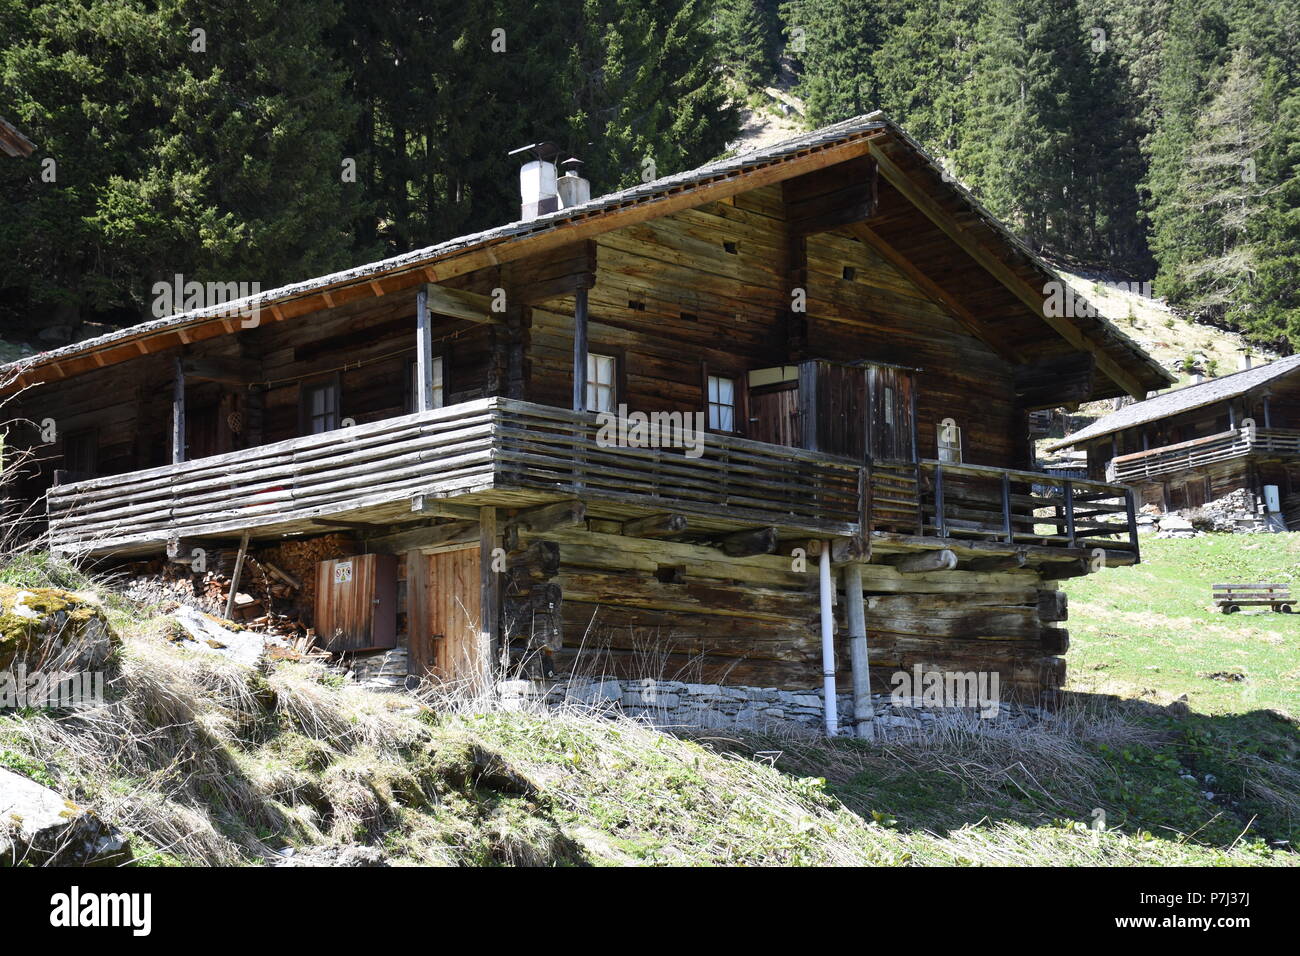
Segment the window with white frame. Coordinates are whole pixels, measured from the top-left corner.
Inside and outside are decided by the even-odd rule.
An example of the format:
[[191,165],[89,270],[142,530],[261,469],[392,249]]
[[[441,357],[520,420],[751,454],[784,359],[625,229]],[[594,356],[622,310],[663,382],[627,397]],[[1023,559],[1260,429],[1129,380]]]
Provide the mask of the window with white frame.
[[614,356],[598,354],[589,352],[587,356],[587,385],[586,406],[589,411],[604,412],[614,411],[616,400],[616,381],[617,361]]
[[736,382],[733,378],[709,375],[707,380],[708,400],[708,427],[715,430],[731,432],[736,431]]
[[[432,360],[432,408],[444,408],[444,358],[436,355]],[[414,412],[419,410],[419,365],[417,360],[411,359],[408,364],[408,385],[407,408],[408,412]]]
[[305,428],[306,434],[318,434],[334,430],[339,427],[339,384],[334,380],[304,386],[304,408]]
[[940,462],[962,463],[961,430],[952,419],[944,419],[937,427],[937,457]]

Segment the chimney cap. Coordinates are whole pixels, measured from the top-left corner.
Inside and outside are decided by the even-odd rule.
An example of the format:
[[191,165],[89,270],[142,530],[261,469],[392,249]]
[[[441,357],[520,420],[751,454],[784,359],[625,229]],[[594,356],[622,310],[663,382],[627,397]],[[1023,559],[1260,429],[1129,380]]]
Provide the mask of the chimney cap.
[[584,164],[582,160],[575,156],[571,157],[561,162],[560,166],[565,170],[566,174],[571,173],[575,175],[581,175],[581,169]]
[[560,153],[560,148],[554,143],[547,141],[543,141],[517,148],[508,152],[507,156],[513,156],[530,151],[538,161],[550,161]]

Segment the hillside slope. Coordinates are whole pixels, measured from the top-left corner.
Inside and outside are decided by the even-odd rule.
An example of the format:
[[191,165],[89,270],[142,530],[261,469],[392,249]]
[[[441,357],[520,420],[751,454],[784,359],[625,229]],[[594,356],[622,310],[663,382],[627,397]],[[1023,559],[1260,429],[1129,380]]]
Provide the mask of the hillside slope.
[[[172,628],[156,609],[129,604],[100,586],[109,619],[125,639],[120,665],[109,680],[106,709],[84,713],[0,712],[0,765],[55,788],[129,835],[139,864],[258,864],[321,859],[340,848],[366,847],[395,864],[495,865],[798,864],[945,865],[959,864],[1292,865],[1299,795],[1295,725],[1266,715],[1239,715],[1231,726],[1203,714],[1179,718],[1158,707],[1079,694],[1051,721],[1021,729],[974,726],[920,739],[898,738],[879,745],[852,740],[673,736],[610,714],[501,712],[480,702],[365,691],[316,663],[289,660],[250,669],[212,652],[185,650],[170,641]],[[15,586],[97,587],[69,568],[29,556],[0,568],[0,580]],[[1213,778],[1235,801],[1216,803],[1202,792]]]

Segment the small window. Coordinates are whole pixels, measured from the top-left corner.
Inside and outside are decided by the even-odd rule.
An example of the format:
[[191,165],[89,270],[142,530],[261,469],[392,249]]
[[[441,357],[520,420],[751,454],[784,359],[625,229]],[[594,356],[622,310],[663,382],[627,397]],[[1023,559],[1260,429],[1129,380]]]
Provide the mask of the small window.
[[[432,408],[444,408],[445,389],[444,384],[444,358],[440,356],[435,356],[432,361]],[[406,409],[409,414],[419,410],[419,368],[418,361],[411,358],[408,362],[408,371]]]
[[710,428],[721,431],[734,432],[736,428],[736,384],[735,379],[724,377],[709,375],[707,380],[708,396],[708,423]]
[[856,278],[856,270],[854,266],[843,266],[842,274],[843,280],[852,281]]
[[940,462],[957,463],[962,463],[961,430],[951,419],[946,419],[937,426],[937,457]]
[[732,241],[724,241],[723,244],[724,251],[728,254],[734,255],[738,254],[738,248],[736,243]]
[[617,368],[617,361],[614,356],[604,355],[589,352],[587,358],[587,390],[586,403],[588,411],[605,412],[614,411],[616,400],[616,390],[615,379]]
[[339,386],[337,381],[328,381],[303,386],[304,430],[306,434],[319,434],[337,429],[339,425]]
[[98,437],[95,429],[83,429],[66,434],[63,439],[63,469],[80,477],[91,477],[95,475],[97,467]]
[[885,425],[892,426],[895,424],[895,414],[894,389],[888,385],[883,388],[883,420]]

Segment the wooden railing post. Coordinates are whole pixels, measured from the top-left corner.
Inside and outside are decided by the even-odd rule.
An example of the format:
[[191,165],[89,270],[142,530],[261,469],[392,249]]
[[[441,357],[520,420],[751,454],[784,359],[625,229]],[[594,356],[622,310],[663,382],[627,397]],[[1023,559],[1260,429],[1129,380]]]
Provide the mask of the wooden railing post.
[[938,536],[947,537],[944,507],[942,466],[936,463],[935,468],[935,526]]
[[1066,480],[1062,482],[1063,492],[1067,537],[1070,547],[1077,546],[1076,537],[1072,481]]
[[1014,537],[1012,522],[1010,487],[1010,474],[1003,471],[1001,482],[1001,490],[1003,514],[1003,529],[1006,542],[1013,543]]
[[1140,561],[1139,540],[1136,519],[1135,492],[1130,487],[1125,494],[1130,545],[1136,558]]

